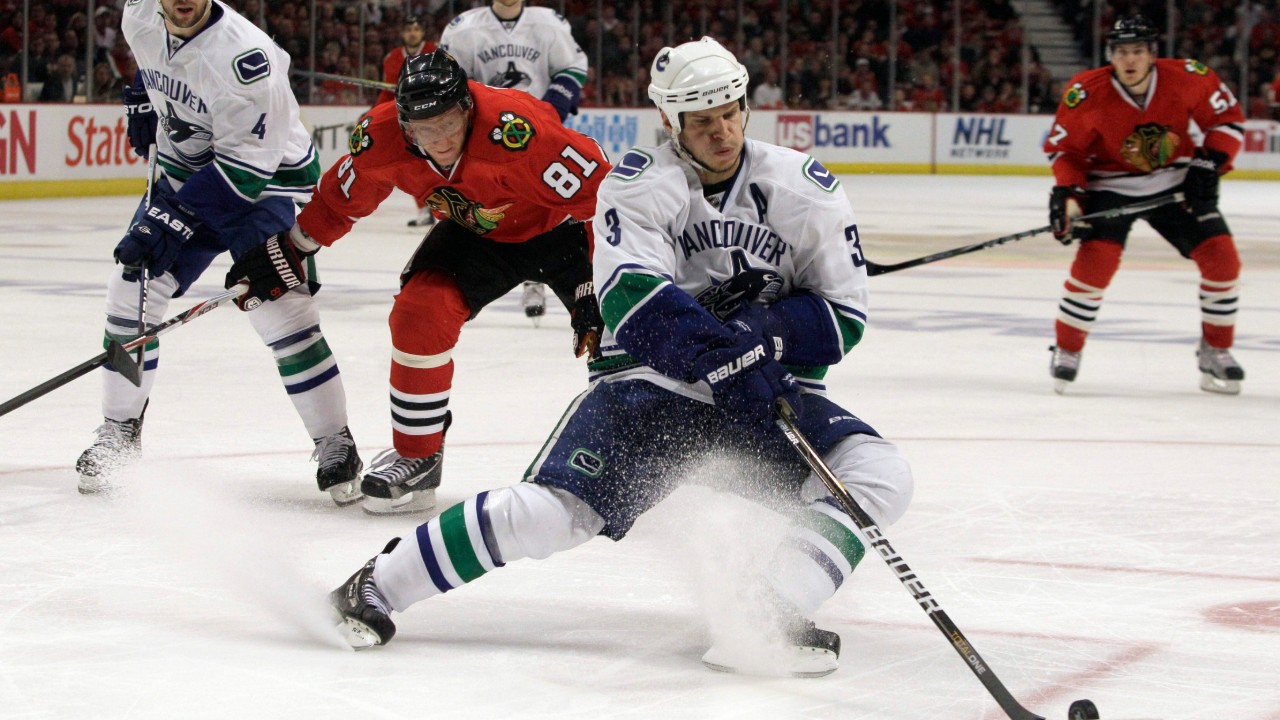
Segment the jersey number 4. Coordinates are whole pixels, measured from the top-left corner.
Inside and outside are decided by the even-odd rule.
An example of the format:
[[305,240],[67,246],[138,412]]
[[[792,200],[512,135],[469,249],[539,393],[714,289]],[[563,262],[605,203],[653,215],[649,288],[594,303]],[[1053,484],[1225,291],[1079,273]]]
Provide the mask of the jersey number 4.
[[566,145],[561,151],[560,156],[569,160],[580,172],[582,178],[566,165],[558,160],[551,163],[544,171],[542,175],[543,181],[559,195],[566,199],[572,198],[581,188],[583,178],[588,178],[598,169],[599,163],[589,160],[573,147]]

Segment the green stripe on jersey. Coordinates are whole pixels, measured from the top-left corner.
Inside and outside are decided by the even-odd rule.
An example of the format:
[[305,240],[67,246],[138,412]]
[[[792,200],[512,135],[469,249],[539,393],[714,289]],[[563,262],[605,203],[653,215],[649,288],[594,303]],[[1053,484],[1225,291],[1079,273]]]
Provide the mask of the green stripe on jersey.
[[309,163],[300,167],[289,168],[281,167],[268,179],[254,172],[218,161],[218,167],[241,194],[249,198],[257,198],[268,185],[290,188],[307,188],[314,186],[320,175],[319,155],[313,154]]
[[816,510],[807,510],[801,519],[802,524],[820,535],[833,544],[849,563],[851,568],[855,568],[865,554],[865,549],[862,543],[851,529],[834,519]]
[[665,282],[662,278],[651,275],[636,273],[623,273],[616,284],[608,290],[601,305],[601,314],[611,331],[615,331],[619,322],[638,304],[652,293],[656,287]]
[[856,319],[837,314],[838,329],[841,336],[843,347],[843,351],[846,355],[862,338],[865,330],[864,324]]
[[315,367],[332,356],[332,352],[322,336],[319,340],[298,353],[277,359],[278,370],[281,377],[288,377],[305,371]]
[[464,582],[469,582],[483,575],[486,571],[475,554],[467,528],[464,515],[467,502],[455,504],[440,515],[440,531],[446,547],[446,551],[455,571]]

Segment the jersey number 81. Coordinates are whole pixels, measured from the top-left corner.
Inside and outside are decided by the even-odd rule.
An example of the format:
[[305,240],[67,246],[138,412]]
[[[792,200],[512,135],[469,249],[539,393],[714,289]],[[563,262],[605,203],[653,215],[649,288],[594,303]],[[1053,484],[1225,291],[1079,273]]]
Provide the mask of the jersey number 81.
[[[566,199],[572,198],[582,186],[582,180],[568,167],[560,161],[554,161],[543,171],[542,180],[559,195]],[[599,168],[599,163],[587,159],[573,147],[567,145],[561,150],[560,156],[568,159],[580,169],[582,177],[589,177]]]

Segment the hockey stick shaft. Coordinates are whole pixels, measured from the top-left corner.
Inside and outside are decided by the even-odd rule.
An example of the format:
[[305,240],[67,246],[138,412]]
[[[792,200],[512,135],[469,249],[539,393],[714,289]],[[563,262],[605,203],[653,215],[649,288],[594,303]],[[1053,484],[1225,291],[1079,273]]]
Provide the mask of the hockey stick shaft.
[[[138,267],[139,295],[138,324],[138,334],[146,333],[146,313],[149,289],[147,273],[145,267]],[[148,161],[145,198],[145,204],[149,207],[151,203],[158,159],[158,151],[156,142],[152,142],[148,149]],[[139,346],[136,363],[140,366],[144,363],[145,346]],[[134,386],[140,385],[141,378],[139,374]]]
[[813,472],[817,475],[862,532],[869,544],[873,547],[934,623],[1011,720],[1045,720],[1027,709],[1016,700],[977,651],[931,595],[916,574],[893,548],[872,517],[864,511],[842,483],[800,431],[795,411],[785,399],[779,398],[776,404],[777,424],[793,447]]
[[149,329],[146,333],[122,343],[111,341],[106,351],[16,396],[0,405],[0,417],[110,362],[115,367],[127,376],[131,371],[141,373],[141,368],[133,363],[128,351],[142,347],[162,335],[244,294],[248,289],[247,284],[238,284],[232,288],[200,303],[164,322]]
[[385,82],[329,73],[303,70],[291,70],[291,74],[303,77],[321,80],[329,80],[366,88],[382,90],[394,90],[395,85]]
[[[993,239],[956,248],[898,263],[885,265],[868,260],[866,264],[869,277],[911,268],[994,247],[1051,231],[1052,227],[1047,225]],[[1098,219],[1110,219],[1142,213],[1171,203],[1184,201],[1184,193],[1172,193],[1147,200],[1079,217],[1076,222]]]

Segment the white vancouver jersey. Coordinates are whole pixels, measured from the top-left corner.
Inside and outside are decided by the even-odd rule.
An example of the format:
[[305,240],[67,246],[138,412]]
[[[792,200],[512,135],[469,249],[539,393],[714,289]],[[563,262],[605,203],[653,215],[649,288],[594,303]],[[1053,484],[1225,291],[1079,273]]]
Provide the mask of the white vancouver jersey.
[[158,0],[128,0],[123,11],[122,30],[137,62],[143,83],[159,118],[157,145],[160,166],[176,188],[197,171],[214,163],[229,187],[250,202],[262,195],[284,195],[306,202],[319,170],[319,161],[306,130],[288,80],[289,56],[257,27],[216,0],[207,25],[191,39],[174,38],[167,32]]
[[530,7],[526,5],[511,29],[507,29],[490,7],[475,8],[461,13],[448,24],[441,35],[439,47],[454,57],[471,79],[493,87],[520,89],[541,100],[553,78],[566,75],[579,87],[585,84],[588,68],[587,56],[572,36],[569,23],[555,11],[542,7]]
[[[705,305],[717,286],[745,270],[770,270],[780,275],[781,287],[773,301],[804,289],[826,300],[831,315],[827,318],[838,336],[860,338],[867,317],[867,279],[852,208],[839,180],[812,157],[787,148],[747,139],[740,171],[722,194],[707,198],[692,166],[677,156],[671,141],[657,148],[632,148],[600,186],[594,223],[594,283],[603,308],[624,327],[629,309],[644,304],[635,289],[671,283]],[[670,389],[702,396],[710,395],[642,367],[619,375],[645,374],[648,379]],[[625,356],[608,326],[602,341],[606,372],[609,356]],[[803,385],[819,392],[824,368],[813,368],[810,374],[793,368]],[[609,292],[624,285],[628,287],[614,299]]]

